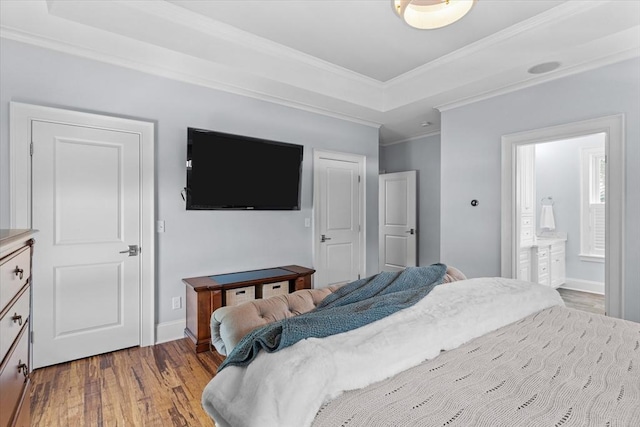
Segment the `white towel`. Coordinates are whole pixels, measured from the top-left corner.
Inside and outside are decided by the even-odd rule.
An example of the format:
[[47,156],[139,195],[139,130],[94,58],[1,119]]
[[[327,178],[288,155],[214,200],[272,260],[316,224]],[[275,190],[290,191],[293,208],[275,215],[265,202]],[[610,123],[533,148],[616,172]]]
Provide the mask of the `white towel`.
[[541,211],[540,224],[540,228],[545,228],[549,230],[555,230],[555,221],[554,216],[553,209],[552,205],[543,205]]

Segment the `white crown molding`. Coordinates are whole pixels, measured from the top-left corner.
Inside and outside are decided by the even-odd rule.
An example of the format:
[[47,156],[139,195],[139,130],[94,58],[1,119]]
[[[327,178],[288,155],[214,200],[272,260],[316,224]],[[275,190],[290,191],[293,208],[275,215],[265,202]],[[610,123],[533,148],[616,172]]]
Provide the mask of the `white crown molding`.
[[[525,75],[526,81],[517,83],[523,71],[486,68],[481,76],[467,75],[463,82],[450,79],[448,71],[487,63],[506,46],[513,48],[521,39],[533,46],[537,27],[542,31],[562,26],[564,21],[585,13],[591,17],[600,15],[599,7],[609,7],[616,0],[569,1],[385,82],[379,81],[250,33],[163,0],[130,1],[116,0],[104,2],[115,17],[119,13],[130,22],[145,21],[148,16],[149,31],[161,31],[166,24],[182,35],[181,28],[193,30],[198,42],[220,43],[220,56],[201,57],[173,49],[159,37],[157,44],[122,34],[108,21],[92,14],[92,2],[68,2],[61,0],[41,0],[26,2],[8,2],[4,3],[0,33],[1,37],[158,76],[376,128],[386,123],[390,126],[401,126],[399,115],[392,113],[399,108],[415,111],[420,108],[437,104],[437,110],[444,111],[634,57],[640,55],[637,40],[638,25],[578,45],[558,47],[559,51],[569,57],[566,68],[547,75],[535,76]],[[383,147],[426,137],[434,132],[403,138],[411,132],[405,132],[401,140],[384,142]],[[444,80],[441,87],[432,89],[423,83],[434,79],[434,75]],[[503,78],[491,80],[497,73],[503,73]],[[530,66],[521,61],[517,65],[525,69]],[[584,59],[607,55],[593,61]],[[618,49],[627,49],[610,55]]]
[[475,96],[464,98],[440,105],[434,106],[434,108],[442,112],[457,108],[474,103],[534,86],[547,82],[555,80],[612,64],[640,56],[640,48],[632,48],[606,57],[573,66],[545,75],[530,79],[526,81],[507,85]]
[[166,78],[243,96],[338,119],[376,128],[380,127],[381,123],[371,121],[322,108],[245,88],[211,79],[207,79],[195,74],[187,74],[176,70],[161,67],[156,64],[146,63],[79,46],[20,30],[0,25],[0,37],[41,47],[84,58],[102,62]]
[[381,143],[378,145],[385,147],[411,142],[426,138],[431,136],[440,135],[441,133],[440,129],[426,133],[417,135],[407,138],[400,140],[393,141]]
[[440,67],[496,45],[517,35],[537,27],[555,22],[585,11],[592,9],[606,3],[610,3],[613,0],[593,0],[588,2],[578,1],[569,1],[491,35],[461,48],[385,82],[383,87],[387,88],[421,78],[435,68]]

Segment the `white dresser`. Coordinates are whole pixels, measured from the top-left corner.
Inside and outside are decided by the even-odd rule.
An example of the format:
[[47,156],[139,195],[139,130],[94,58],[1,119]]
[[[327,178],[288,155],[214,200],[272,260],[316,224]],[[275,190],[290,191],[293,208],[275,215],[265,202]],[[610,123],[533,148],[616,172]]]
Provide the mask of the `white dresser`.
[[29,361],[30,349],[30,295],[32,254],[34,241],[31,230],[4,230],[0,231],[0,397],[0,427],[28,427],[30,423],[30,365]]

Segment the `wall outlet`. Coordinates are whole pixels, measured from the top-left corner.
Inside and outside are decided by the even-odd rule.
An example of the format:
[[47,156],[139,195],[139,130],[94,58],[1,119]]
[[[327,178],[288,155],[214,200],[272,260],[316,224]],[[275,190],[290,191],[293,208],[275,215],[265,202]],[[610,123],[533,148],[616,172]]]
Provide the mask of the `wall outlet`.
[[172,299],[172,309],[177,310],[175,309],[179,309],[183,306],[182,305],[181,297],[175,297],[173,298]]

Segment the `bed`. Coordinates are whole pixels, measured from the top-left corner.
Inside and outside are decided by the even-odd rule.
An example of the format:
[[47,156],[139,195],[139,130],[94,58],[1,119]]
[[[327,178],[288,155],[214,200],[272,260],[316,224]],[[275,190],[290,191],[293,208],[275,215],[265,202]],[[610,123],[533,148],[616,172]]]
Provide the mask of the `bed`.
[[459,281],[437,286],[416,304],[360,328],[324,338],[309,338],[274,353],[260,352],[248,366],[227,366],[214,377],[203,392],[203,406],[219,427],[266,426],[452,426],[590,426],[640,426],[640,324],[567,309],[556,290],[536,284],[503,278],[480,278]]

